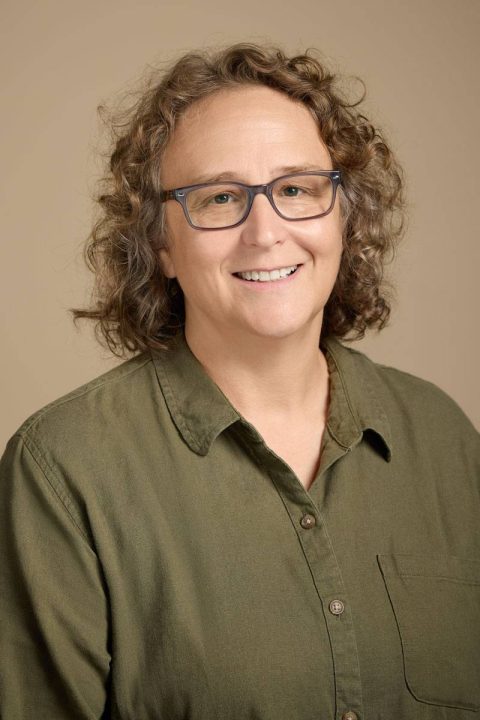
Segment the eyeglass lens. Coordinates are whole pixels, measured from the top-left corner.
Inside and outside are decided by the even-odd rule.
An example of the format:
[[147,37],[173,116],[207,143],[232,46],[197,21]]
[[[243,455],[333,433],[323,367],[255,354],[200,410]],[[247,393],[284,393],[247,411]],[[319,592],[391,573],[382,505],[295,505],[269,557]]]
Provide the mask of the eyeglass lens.
[[[272,186],[272,199],[277,210],[285,219],[304,219],[327,213],[331,208],[333,196],[333,182],[329,176],[313,175],[296,175],[294,176],[281,178]],[[186,199],[187,208],[192,223],[198,227],[211,228],[220,228],[236,224],[244,217],[248,204],[249,196],[246,189],[234,183],[224,182],[194,189],[189,192]]]

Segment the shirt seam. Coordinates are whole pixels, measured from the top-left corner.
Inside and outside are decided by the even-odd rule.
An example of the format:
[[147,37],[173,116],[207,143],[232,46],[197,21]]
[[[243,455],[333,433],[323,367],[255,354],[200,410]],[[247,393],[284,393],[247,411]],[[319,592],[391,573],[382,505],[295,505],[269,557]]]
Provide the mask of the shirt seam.
[[[140,370],[152,360],[147,356],[141,365],[126,371],[120,375],[110,378],[97,378],[78,390],[74,390],[62,398],[59,398],[48,404],[42,409],[33,414],[30,420],[26,420],[17,433],[23,437],[27,437],[27,433],[47,414],[52,410],[78,398],[82,397],[92,391],[124,378]],[[118,368],[112,368],[113,371]]]
[[389,579],[406,578],[412,577],[413,579],[418,577],[424,579],[447,580],[459,584],[472,585],[476,586],[480,585],[480,581],[459,578],[443,574],[434,574],[412,573],[391,573],[384,576]]
[[[46,459],[32,438],[21,433],[16,434],[23,442],[25,448],[32,458],[46,482],[47,486],[55,500],[59,503],[71,522],[86,542],[92,553],[96,554],[92,547],[88,536],[80,525],[75,511],[73,502],[70,497],[67,490],[56,476],[55,472]],[[52,478],[48,477],[50,472]]]

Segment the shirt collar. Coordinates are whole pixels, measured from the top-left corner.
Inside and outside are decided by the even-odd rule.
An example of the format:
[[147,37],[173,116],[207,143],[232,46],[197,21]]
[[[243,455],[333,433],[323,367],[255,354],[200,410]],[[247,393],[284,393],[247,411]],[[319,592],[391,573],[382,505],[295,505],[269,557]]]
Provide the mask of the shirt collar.
[[206,373],[200,363],[190,350],[183,332],[179,332],[170,342],[168,350],[162,351],[151,351],[158,379],[170,414],[175,425],[185,441],[193,451],[201,455],[206,455],[215,438],[226,428],[242,418],[218,387]]
[[333,337],[322,340],[322,348],[328,363],[330,378],[330,405],[327,426],[330,433],[343,448],[351,448],[364,436],[387,461],[391,461],[392,443],[390,422],[381,401],[382,387],[376,365],[365,355],[344,345]]
[[[158,378],[169,412],[178,431],[191,449],[201,455],[206,455],[215,439],[221,432],[234,423],[240,421],[251,428],[207,374],[188,346],[182,331],[171,342],[169,349],[165,351],[152,351],[152,357]],[[329,338],[322,342],[330,373],[330,406],[327,427],[334,440],[344,448],[350,448],[362,439],[363,434],[372,441],[371,432],[380,441],[371,443],[389,462],[391,455],[391,436],[390,425],[378,396],[379,381],[375,365],[362,354],[344,346],[335,338]]]

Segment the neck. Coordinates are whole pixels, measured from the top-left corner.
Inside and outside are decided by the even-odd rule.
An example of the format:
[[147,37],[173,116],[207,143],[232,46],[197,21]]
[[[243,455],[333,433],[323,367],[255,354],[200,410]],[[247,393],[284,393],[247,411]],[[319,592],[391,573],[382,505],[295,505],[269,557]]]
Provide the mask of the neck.
[[243,337],[237,331],[234,335],[226,329],[214,329],[206,336],[198,333],[186,323],[185,334],[188,345],[207,373],[241,414],[248,419],[261,413],[268,417],[289,418],[303,415],[309,407],[321,408],[325,414],[328,395],[328,371],[326,361],[319,348],[320,327],[308,328],[299,335],[279,338],[250,335]]

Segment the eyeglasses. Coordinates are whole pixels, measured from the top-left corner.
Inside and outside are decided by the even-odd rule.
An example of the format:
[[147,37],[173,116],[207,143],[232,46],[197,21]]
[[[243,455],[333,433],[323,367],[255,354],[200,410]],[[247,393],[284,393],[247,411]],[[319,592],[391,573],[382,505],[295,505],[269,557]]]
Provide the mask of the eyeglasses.
[[334,206],[337,188],[341,181],[340,170],[301,172],[279,177],[266,184],[252,185],[236,182],[212,182],[187,186],[161,192],[160,201],[165,202],[171,199],[178,201],[182,206],[187,222],[194,228],[204,230],[212,230],[236,227],[245,221],[249,214],[256,194],[265,194],[276,213],[285,220],[296,221],[318,218],[326,215],[331,212]]

